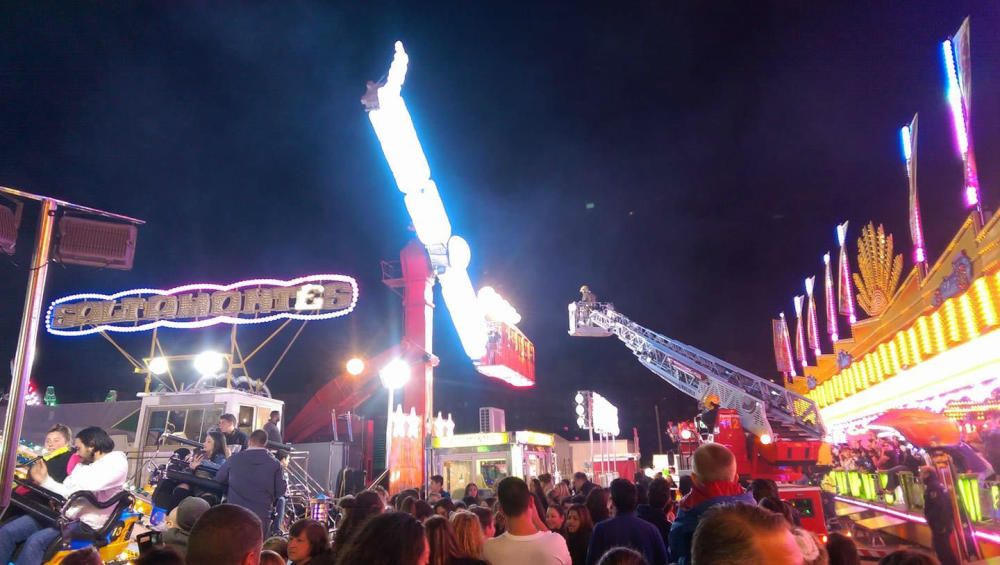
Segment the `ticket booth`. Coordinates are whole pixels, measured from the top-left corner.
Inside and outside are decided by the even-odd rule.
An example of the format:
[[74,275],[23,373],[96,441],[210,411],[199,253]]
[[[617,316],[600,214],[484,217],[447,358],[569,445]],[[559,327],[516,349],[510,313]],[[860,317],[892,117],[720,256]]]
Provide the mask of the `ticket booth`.
[[433,474],[440,474],[444,479],[444,488],[460,499],[467,483],[474,483],[481,489],[494,490],[497,483],[504,477],[517,476],[526,480],[544,473],[555,472],[554,435],[528,431],[464,434],[433,438],[430,461]]

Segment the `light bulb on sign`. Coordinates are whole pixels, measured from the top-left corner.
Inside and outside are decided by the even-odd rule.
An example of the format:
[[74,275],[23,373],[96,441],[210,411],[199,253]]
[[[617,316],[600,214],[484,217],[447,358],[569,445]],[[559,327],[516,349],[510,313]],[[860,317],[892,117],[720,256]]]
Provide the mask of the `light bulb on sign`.
[[210,376],[215,375],[222,371],[225,361],[224,355],[211,351],[207,351],[199,354],[195,357],[193,364],[196,371],[203,376]]
[[149,360],[148,364],[148,368],[151,373],[158,376],[167,373],[169,366],[168,360],[163,357],[156,357]]
[[584,400],[583,394],[578,392],[575,397],[575,402],[578,404],[582,404]]
[[583,416],[583,415],[585,411],[584,407],[580,404],[579,403],[576,407],[576,414],[579,416]]

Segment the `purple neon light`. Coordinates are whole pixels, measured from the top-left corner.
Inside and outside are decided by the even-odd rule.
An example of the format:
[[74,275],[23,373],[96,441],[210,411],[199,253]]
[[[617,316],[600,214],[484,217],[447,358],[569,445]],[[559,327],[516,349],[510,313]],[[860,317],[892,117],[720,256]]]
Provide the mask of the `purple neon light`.
[[839,496],[835,496],[834,498],[844,503],[886,513],[902,519],[918,523],[922,523],[926,524],[926,519],[922,517],[882,506],[872,504],[862,501],[856,499]]
[[849,262],[846,250],[846,238],[848,223],[846,220],[844,223],[837,226],[836,231],[840,249],[839,253],[838,272],[839,310],[840,314],[848,317],[850,324],[854,324],[857,321],[855,309]]
[[951,40],[946,40],[942,44],[946,70],[947,84],[946,97],[951,110],[955,129],[956,140],[960,152],[964,160],[968,152],[968,143],[967,124],[961,90],[959,83]]
[[[69,336],[80,336],[106,331],[125,333],[144,331],[160,327],[181,328],[202,328],[222,323],[237,324],[251,324],[264,323],[282,319],[311,320],[329,319],[349,314],[355,308],[360,293],[356,280],[350,276],[331,274],[321,274],[302,277],[286,281],[275,279],[251,279],[227,285],[207,283],[188,284],[167,290],[143,288],[124,291],[110,295],[95,293],[82,293],[61,298],[52,302],[46,314],[46,327],[48,332],[54,335]],[[191,322],[179,322],[162,319],[135,326],[100,325],[83,330],[60,330],[51,328],[51,320],[54,309],[60,304],[77,300],[101,300],[106,301],[134,295],[152,294],[165,296],[198,290],[224,291],[256,286],[292,287],[308,283],[323,281],[347,282],[351,285],[353,292],[351,305],[347,308],[318,315],[308,315],[285,312],[259,318],[235,318],[228,316],[219,316]]]
[[926,262],[926,256],[922,230],[922,224],[915,184],[915,164],[912,160],[915,149],[912,128],[916,128],[917,116],[915,116],[911,125],[906,125],[901,128],[901,138],[908,179],[910,183],[910,215],[910,223],[911,235],[914,240],[914,261],[919,264]]
[[[851,505],[858,506],[892,515],[902,519],[917,523],[926,524],[926,519],[920,516],[857,500],[840,496],[834,496],[835,500]],[[1000,535],[977,529],[974,530],[975,535],[980,538],[995,543],[1000,544]]]
[[827,332],[833,344],[838,341],[838,330],[837,317],[830,261],[830,253],[826,253],[823,257],[825,268],[825,301],[827,324]]

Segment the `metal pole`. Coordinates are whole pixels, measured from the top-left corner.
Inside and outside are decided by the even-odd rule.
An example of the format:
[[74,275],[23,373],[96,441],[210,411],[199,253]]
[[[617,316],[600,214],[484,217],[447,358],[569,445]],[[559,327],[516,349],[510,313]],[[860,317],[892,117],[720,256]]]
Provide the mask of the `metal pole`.
[[[662,439],[664,432],[663,428],[661,426],[659,411],[659,400],[654,406],[655,416],[657,429],[658,447],[658,453],[664,453]],[[637,447],[636,451],[639,451]]]
[[597,477],[597,472],[596,472],[594,455],[593,431],[592,427],[588,428],[590,448],[590,453],[591,473],[596,480]]
[[393,415],[394,393],[393,389],[387,387],[388,395],[388,406],[386,426],[385,457],[385,466],[387,473],[387,478],[391,484],[391,479],[388,475],[388,471],[390,467],[390,459],[392,436],[392,419]]
[[0,448],[0,508],[6,508],[10,501],[10,486],[13,482],[17,448],[21,432],[25,408],[24,403],[35,354],[38,329],[46,280],[50,249],[57,206],[54,200],[44,199],[42,203],[39,224],[31,270],[29,274],[24,310],[14,362],[8,405],[4,421],[4,435]]

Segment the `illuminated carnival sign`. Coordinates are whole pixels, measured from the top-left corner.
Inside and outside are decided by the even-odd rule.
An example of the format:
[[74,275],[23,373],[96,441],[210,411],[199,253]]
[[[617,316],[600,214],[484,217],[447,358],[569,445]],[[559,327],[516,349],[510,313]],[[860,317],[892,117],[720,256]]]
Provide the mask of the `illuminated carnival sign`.
[[282,319],[313,320],[329,319],[345,315],[353,311],[358,299],[358,285],[354,278],[341,275],[324,274],[297,278],[292,280],[254,279],[228,285],[206,284],[190,284],[167,290],[140,288],[109,295],[94,293],[77,294],[54,300],[48,310],[45,323],[50,334],[66,336],[80,336],[104,331],[115,332],[138,332],[160,327],[179,328],[198,328],[221,324],[252,324],[269,322]]

